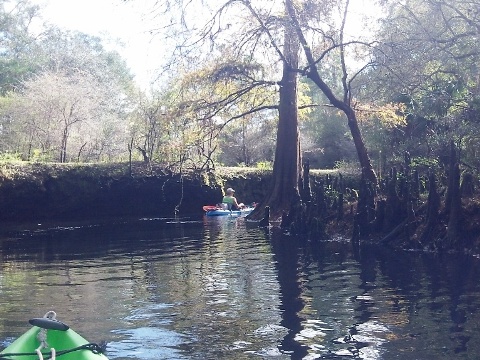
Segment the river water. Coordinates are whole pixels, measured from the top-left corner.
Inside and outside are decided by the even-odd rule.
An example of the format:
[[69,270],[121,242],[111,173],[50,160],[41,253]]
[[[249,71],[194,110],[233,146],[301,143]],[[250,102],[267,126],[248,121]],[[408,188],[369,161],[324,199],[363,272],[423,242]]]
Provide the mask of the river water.
[[122,219],[72,224],[37,224],[3,228],[0,234],[0,347],[4,347],[29,328],[28,319],[42,316],[49,310],[56,311],[57,317],[92,342],[106,341],[109,359],[467,359],[478,359],[480,355],[480,262],[475,256],[454,254],[435,255],[416,252],[404,252],[367,245],[353,250],[348,240],[338,239],[308,241],[257,228],[242,218],[204,218],[200,219]]

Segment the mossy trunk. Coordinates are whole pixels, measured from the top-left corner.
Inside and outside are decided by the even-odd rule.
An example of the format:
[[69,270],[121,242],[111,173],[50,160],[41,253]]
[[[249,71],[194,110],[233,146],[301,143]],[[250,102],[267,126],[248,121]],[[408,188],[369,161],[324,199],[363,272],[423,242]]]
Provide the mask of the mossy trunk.
[[287,23],[284,34],[285,44],[284,50],[285,57],[283,65],[283,73],[280,85],[279,120],[278,124],[276,147],[273,169],[273,175],[268,194],[260,203],[255,210],[249,217],[253,219],[259,219],[263,217],[263,210],[266,205],[270,207],[271,216],[278,219],[284,211],[289,211],[293,201],[298,201],[299,195],[298,181],[301,174],[301,158],[298,122],[297,95],[297,73],[295,70],[298,66],[299,43],[294,31]]

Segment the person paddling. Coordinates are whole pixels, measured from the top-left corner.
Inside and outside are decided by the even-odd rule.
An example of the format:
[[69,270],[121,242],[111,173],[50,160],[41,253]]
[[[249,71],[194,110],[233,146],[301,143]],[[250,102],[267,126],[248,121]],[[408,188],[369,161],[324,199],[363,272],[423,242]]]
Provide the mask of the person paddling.
[[236,197],[234,196],[235,194],[235,190],[231,188],[227,188],[229,189],[226,189],[225,196],[223,197],[222,204],[225,204],[224,207],[229,210],[236,210],[244,208],[246,206],[242,203],[238,204]]

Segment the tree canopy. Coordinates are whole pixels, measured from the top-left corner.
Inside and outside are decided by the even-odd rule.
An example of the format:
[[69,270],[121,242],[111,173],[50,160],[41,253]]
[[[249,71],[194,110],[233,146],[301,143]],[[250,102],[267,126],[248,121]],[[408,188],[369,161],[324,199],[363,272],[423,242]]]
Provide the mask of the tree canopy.
[[[477,123],[479,107],[478,54],[479,13],[475,2],[463,0],[364,1],[370,8],[360,16],[358,2],[343,0],[315,1],[156,1],[144,14],[158,19],[158,28],[151,29],[152,35],[164,38],[166,64],[153,91],[144,93],[135,88],[129,69],[119,54],[105,49],[100,38],[48,26],[32,28],[42,9],[26,0],[1,0],[0,5],[0,149],[4,156],[51,161],[95,161],[135,159],[160,162],[173,167],[180,165],[196,168],[212,168],[219,164],[261,166],[272,164],[278,158],[275,131],[280,126],[284,72],[288,71],[297,78],[295,112],[285,117],[290,121],[296,116],[299,141],[304,143],[299,155],[323,166],[356,163],[373,182],[377,179],[374,170],[399,161],[407,148],[418,161],[431,157],[440,159],[451,138],[461,147],[467,163],[474,168],[479,166],[476,154],[479,136]],[[298,48],[298,62],[288,61],[285,29],[290,29],[289,41]]]

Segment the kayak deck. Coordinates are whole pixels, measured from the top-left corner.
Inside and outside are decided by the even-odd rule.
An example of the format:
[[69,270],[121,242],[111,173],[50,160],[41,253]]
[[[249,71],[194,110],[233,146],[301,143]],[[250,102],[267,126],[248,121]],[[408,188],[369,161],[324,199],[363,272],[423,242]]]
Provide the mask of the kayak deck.
[[[33,326],[0,353],[0,360],[38,360],[39,356],[34,352],[40,347],[41,341],[38,339],[43,337],[48,345],[41,350],[42,354],[45,359],[52,359],[52,347],[55,352],[55,357],[64,360],[109,360],[106,356],[101,353],[101,349],[98,345],[89,343],[86,339],[71,329],[64,330],[42,329],[37,326]],[[44,334],[38,334],[43,330]]]

